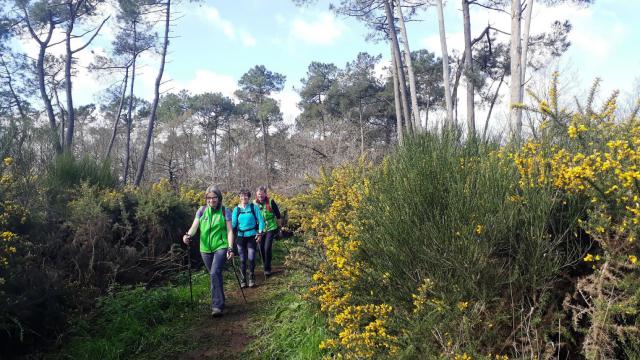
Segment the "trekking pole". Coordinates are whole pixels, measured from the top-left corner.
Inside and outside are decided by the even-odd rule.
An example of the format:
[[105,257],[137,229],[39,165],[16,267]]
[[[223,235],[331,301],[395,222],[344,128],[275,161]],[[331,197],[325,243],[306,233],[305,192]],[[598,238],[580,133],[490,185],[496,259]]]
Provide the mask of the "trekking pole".
[[266,283],[267,279],[267,276],[266,276],[264,259],[262,252],[262,247],[260,244],[261,242],[265,240],[261,237],[261,241],[258,242],[258,251],[261,262],[262,263],[264,280]]
[[193,304],[193,298],[192,279],[191,257],[190,253],[191,245],[190,246],[191,241],[189,241],[188,248],[187,247],[188,266],[189,282],[190,296],[191,304]]
[[245,303],[246,304],[248,303],[245,296],[240,280],[235,263],[235,258],[232,258],[232,265],[234,274],[236,278]]

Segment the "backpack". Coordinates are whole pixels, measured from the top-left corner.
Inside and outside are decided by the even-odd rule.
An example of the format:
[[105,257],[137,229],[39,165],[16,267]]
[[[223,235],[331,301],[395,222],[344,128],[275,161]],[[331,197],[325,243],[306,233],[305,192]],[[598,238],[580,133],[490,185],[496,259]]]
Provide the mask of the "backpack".
[[[245,232],[251,230],[256,230],[256,232],[259,228],[259,222],[257,216],[255,212],[255,206],[253,203],[249,203],[248,205],[253,216],[254,217],[255,225],[253,229],[246,229],[241,231]],[[235,219],[236,227],[233,229],[235,234],[239,231],[239,222],[240,208],[241,207],[237,206],[236,217]]]

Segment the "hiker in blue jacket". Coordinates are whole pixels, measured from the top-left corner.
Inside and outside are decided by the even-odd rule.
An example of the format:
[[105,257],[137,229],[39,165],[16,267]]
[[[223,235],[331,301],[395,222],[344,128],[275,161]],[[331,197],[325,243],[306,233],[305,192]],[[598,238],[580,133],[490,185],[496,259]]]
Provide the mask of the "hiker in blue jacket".
[[[254,270],[255,268],[255,261],[256,241],[263,235],[265,228],[265,223],[259,207],[250,201],[251,194],[249,190],[244,189],[239,192],[240,204],[234,208],[232,216],[232,228],[237,234],[236,242],[240,259],[241,277],[241,287],[255,287],[255,282]],[[249,263],[249,267],[248,278],[246,275],[246,261],[248,257]]]

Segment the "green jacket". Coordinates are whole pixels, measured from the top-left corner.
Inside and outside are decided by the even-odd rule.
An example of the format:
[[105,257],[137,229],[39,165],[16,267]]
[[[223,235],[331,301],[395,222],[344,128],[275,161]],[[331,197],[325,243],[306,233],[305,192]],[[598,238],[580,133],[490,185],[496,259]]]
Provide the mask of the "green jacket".
[[[270,231],[278,229],[277,217],[275,212],[277,207],[272,199],[268,198],[267,197],[271,210],[267,209],[266,203],[261,205],[257,200],[254,202],[259,208],[264,219],[265,225],[265,231]],[[278,215],[279,217],[279,212]]]
[[222,206],[219,210],[215,211],[210,206],[203,206],[197,213],[196,215],[199,219],[200,241],[200,252],[207,253],[212,253],[218,250],[227,248],[228,246],[226,221],[232,219],[229,211]]

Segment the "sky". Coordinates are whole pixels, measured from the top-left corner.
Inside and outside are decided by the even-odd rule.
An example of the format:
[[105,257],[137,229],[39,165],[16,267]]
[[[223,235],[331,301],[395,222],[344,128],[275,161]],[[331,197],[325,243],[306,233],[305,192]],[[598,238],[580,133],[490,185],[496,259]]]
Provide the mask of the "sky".
[[[237,86],[237,82],[243,74],[256,65],[265,65],[266,69],[286,75],[285,89],[274,97],[280,102],[285,121],[292,123],[299,112],[296,104],[299,100],[297,93],[311,61],[333,63],[340,67],[353,60],[360,51],[383,55],[381,67],[390,60],[388,43],[375,43],[364,41],[368,30],[357,20],[336,15],[329,10],[329,1],[320,0],[308,7],[296,7],[291,0],[220,0],[195,3],[184,2],[174,8],[174,18],[162,92],[175,92],[185,89],[195,94],[210,91],[218,91],[231,97]],[[594,5],[586,8],[568,4],[548,8],[536,3],[534,7],[531,33],[535,34],[547,30],[553,21],[569,19],[573,26],[569,39],[573,44],[560,60],[549,63],[549,68],[542,72],[547,74],[552,70],[559,70],[564,76],[561,80],[571,84],[573,89],[586,91],[596,77],[602,78],[604,94],[618,88],[626,97],[638,90],[640,75],[640,27],[634,25],[634,20],[640,12],[640,0],[596,0]],[[116,30],[112,17],[90,49],[78,54],[78,62],[81,68],[74,83],[74,100],[78,105],[96,101],[101,88],[121,80],[110,76],[90,74],[84,67],[91,63],[93,55],[107,53]],[[427,49],[440,55],[440,48],[437,18],[434,7],[416,14],[415,21],[406,24],[411,50]],[[463,49],[462,18],[459,1],[449,1],[445,7],[445,19],[449,52]],[[511,28],[509,15],[489,11],[479,7],[471,7],[472,37],[477,36],[487,24],[508,32]],[[137,81],[136,95],[151,100],[159,56],[148,53],[141,58],[142,67]],[[30,54],[37,54],[37,46],[31,41],[23,40],[19,45]],[[503,104],[499,113],[506,114],[507,105]],[[63,51],[63,45],[53,51]],[[114,10],[105,10],[105,16]]]

